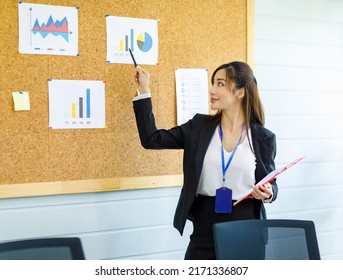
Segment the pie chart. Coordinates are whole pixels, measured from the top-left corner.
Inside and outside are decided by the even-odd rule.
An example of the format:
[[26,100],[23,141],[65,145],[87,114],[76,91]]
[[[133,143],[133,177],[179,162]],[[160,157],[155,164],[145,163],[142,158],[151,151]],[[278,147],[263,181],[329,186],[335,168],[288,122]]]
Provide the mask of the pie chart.
[[151,36],[146,32],[142,33],[140,33],[137,38],[137,44],[139,48],[142,52],[148,52],[152,47],[153,41]]

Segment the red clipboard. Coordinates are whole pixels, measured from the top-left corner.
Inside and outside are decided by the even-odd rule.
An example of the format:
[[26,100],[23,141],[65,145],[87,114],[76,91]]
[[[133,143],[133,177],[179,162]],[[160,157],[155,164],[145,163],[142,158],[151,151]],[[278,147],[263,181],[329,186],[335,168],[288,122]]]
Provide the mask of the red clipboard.
[[[298,158],[289,164],[288,165],[276,170],[272,171],[256,184],[257,185],[263,185],[270,182],[276,178],[276,177],[290,168],[305,158],[305,156]],[[234,203],[233,206],[235,206],[237,205],[244,200],[248,198],[252,197],[252,191],[251,189],[248,193]]]

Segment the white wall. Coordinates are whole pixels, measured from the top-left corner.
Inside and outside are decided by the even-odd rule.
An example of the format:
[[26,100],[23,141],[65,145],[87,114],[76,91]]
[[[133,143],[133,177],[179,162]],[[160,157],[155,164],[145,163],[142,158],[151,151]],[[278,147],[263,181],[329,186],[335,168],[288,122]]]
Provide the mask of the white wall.
[[[343,167],[343,1],[295,0],[255,0],[256,22],[255,33],[255,72],[260,88],[267,115],[267,127],[276,133],[278,146],[277,165],[281,166],[301,155],[306,155],[305,161],[278,179],[280,190],[278,200],[267,208],[270,218],[289,218],[313,220],[316,224],[322,259],[343,259],[343,204],[341,200],[343,196],[343,177],[340,173]],[[0,199],[0,242],[26,238],[56,236],[80,236],[83,244],[87,259],[182,259],[187,245],[191,227],[188,223],[183,237],[171,226],[180,188],[172,188],[42,197],[10,199]]]
[[322,259],[343,259],[343,178],[341,174],[343,167],[343,1],[305,0],[255,0],[255,70],[266,112],[267,127],[276,133],[278,146],[277,165],[280,167],[305,154],[304,161],[279,178],[279,196],[277,201],[268,208],[269,218],[288,218],[313,220],[316,226]]
[[57,236],[61,237],[72,236],[81,237],[86,259],[183,259],[185,248],[188,244],[187,227],[185,236],[181,237],[177,231],[172,227],[172,222],[175,208],[179,194],[180,188],[167,188],[143,190],[57,196],[28,198],[8,199],[0,200],[0,242],[20,239]]

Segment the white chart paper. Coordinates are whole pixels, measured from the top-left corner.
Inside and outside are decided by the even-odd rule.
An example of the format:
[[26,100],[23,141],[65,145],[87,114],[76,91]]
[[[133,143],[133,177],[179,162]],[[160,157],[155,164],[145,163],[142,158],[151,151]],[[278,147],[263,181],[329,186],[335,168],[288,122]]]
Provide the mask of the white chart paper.
[[158,62],[158,27],[157,20],[151,19],[132,18],[112,16],[106,16],[107,26],[107,62],[111,63],[134,64],[129,53],[130,48],[138,64],[145,64],[156,65]]
[[75,56],[78,55],[78,8],[74,7],[58,6],[26,3],[20,2],[18,3],[19,21],[19,52],[29,54],[65,55]]
[[49,80],[49,127],[53,129],[70,129],[93,128],[105,128],[105,85],[104,81],[69,80]]
[[208,73],[207,69],[175,69],[176,85],[177,107],[177,124],[180,125],[186,122],[193,117],[196,113],[209,114],[209,108],[208,85]]

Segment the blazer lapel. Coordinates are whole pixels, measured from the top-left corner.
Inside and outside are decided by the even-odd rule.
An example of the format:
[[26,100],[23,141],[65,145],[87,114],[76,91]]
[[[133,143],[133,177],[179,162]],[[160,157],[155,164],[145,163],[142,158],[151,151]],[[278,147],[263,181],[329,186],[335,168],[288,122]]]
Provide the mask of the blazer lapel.
[[219,122],[219,120],[209,122],[206,126],[205,125],[202,129],[199,136],[199,141],[195,160],[196,160],[195,164],[196,170],[196,186],[197,186],[200,176],[204,159],[207,149],[212,138],[215,130]]

